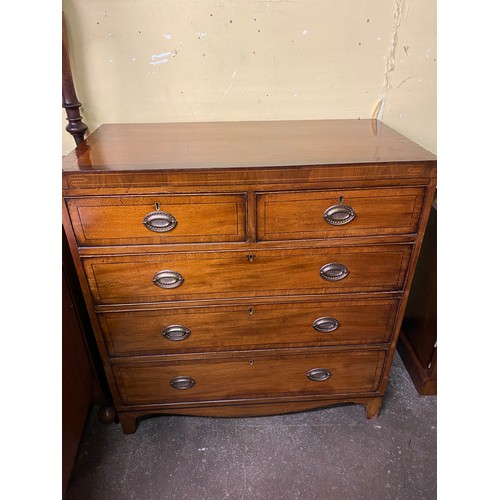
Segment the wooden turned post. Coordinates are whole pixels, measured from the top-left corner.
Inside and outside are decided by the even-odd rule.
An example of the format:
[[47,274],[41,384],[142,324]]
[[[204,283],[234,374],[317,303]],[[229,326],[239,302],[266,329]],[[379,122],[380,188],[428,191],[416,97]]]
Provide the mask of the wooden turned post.
[[83,122],[79,110],[81,104],[77,98],[73,80],[70,62],[68,46],[68,39],[64,16],[63,14],[62,23],[62,107],[65,108],[68,122],[66,129],[74,138],[76,145],[79,145],[84,139],[85,134],[88,129],[87,125]]

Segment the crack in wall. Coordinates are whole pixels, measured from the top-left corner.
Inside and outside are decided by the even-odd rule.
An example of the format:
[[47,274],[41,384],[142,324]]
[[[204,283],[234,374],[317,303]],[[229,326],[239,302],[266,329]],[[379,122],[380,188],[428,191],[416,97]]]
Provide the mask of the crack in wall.
[[[384,109],[385,101],[387,94],[392,87],[391,81],[395,66],[396,55],[399,33],[406,1],[407,0],[395,0],[393,12],[393,31],[391,41],[386,59],[386,66],[384,72],[384,77],[381,95],[376,105],[372,114],[372,118],[382,121]],[[408,6],[407,13],[409,9],[409,1]]]

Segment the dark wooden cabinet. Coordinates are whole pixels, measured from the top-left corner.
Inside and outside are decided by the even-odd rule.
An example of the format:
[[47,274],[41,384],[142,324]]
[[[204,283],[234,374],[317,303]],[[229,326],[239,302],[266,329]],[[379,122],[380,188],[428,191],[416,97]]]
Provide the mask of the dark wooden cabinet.
[[436,157],[376,120],[306,121],[103,125],[83,142],[63,161],[63,220],[113,399],[125,432],[135,432],[137,418],[150,414],[178,414],[232,416],[275,414],[349,402],[364,404],[368,418],[375,417],[380,409],[415,268],[434,193],[436,178]]
[[420,395],[437,395],[437,238],[437,204],[435,200],[430,214],[412,286],[410,292],[398,344],[398,351]]
[[62,238],[62,372],[62,480],[63,498],[69,480],[78,448],[86,423],[89,412],[93,404],[100,405],[99,414],[102,423],[111,423],[116,417],[114,409],[110,404],[110,397],[102,366],[93,335],[91,323],[87,311],[65,233],[63,231]]
[[82,326],[81,309],[79,309],[78,283],[74,281],[72,258],[68,258],[67,240],[63,234],[62,300],[62,478],[63,498],[70,477],[73,464],[84,428],[89,410],[94,400],[95,384],[96,377],[93,369]]

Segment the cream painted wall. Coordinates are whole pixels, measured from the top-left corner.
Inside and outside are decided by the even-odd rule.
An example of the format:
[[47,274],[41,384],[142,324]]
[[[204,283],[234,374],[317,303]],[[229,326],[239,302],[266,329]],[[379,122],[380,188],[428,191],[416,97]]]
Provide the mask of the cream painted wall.
[[[67,25],[74,79],[84,121],[92,132],[100,123],[352,118],[377,117],[431,151],[436,153],[436,0],[148,0],[62,0]],[[64,130],[66,122],[63,116],[63,155],[74,147],[72,139]]]

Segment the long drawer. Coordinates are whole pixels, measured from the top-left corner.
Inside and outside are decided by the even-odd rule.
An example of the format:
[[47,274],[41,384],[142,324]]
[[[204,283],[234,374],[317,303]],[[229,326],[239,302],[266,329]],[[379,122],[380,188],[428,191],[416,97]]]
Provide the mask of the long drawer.
[[394,188],[360,189],[261,193],[257,195],[257,239],[262,240],[282,240],[315,239],[338,237],[367,236],[417,233],[426,187],[400,187]]
[[360,300],[321,300],[313,302],[296,302],[204,307],[180,307],[102,313],[97,315],[110,355],[171,354],[187,352],[275,347],[312,347],[361,343],[368,344],[388,342],[392,336],[395,317],[399,303],[398,299],[364,299]]
[[222,195],[202,194],[196,195],[118,196],[79,198],[71,198],[67,200],[78,244],[84,246],[183,243],[199,243],[245,241],[246,237],[246,194],[234,194]]
[[340,352],[323,351],[312,354],[294,354],[286,355],[253,353],[245,356],[213,359],[201,359],[193,361],[160,362],[153,364],[116,364],[113,369],[117,380],[121,398],[124,405],[141,404],[169,404],[210,401],[219,401],[270,398],[316,396],[367,393],[375,393],[378,388],[386,354],[385,350],[356,350]]
[[180,253],[84,258],[82,260],[94,301],[99,304],[146,302],[195,299],[289,295],[318,295],[330,293],[401,291],[404,286],[412,245],[408,244],[361,246],[330,248],[309,248],[289,250],[271,250],[186,253]]

